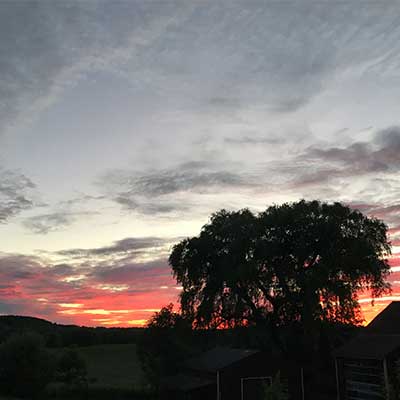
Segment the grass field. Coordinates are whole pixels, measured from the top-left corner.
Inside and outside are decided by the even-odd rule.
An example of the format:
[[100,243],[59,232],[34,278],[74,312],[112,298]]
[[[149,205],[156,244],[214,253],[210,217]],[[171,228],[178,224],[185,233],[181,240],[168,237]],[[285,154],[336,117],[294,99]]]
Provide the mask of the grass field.
[[85,360],[87,365],[89,384],[92,386],[128,389],[137,388],[141,387],[143,376],[139,361],[137,355],[135,344],[123,344],[119,345],[104,345],[76,348]]
[[[76,400],[85,398],[90,400],[94,399],[98,400],[103,399],[111,400],[149,398],[145,396],[134,394],[140,392],[143,387],[143,375],[137,355],[135,344],[123,344],[119,345],[103,345],[84,347],[78,347],[74,348],[82,357],[86,363],[88,375],[89,389],[87,396],[80,394],[78,396],[66,394],[62,391],[60,396],[53,393],[59,385],[57,384],[50,390],[47,398],[51,398]],[[0,393],[0,400],[20,400],[18,398],[3,396]]]

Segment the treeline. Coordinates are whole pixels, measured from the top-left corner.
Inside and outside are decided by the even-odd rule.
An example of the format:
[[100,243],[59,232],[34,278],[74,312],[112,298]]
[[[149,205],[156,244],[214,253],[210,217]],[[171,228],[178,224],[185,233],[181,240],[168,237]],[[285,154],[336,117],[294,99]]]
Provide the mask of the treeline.
[[46,347],[52,348],[56,348],[72,346],[87,346],[105,344],[133,344],[138,342],[143,334],[144,328],[112,328],[96,327],[96,328],[56,324],[39,318],[20,316],[0,316],[0,343],[4,342],[11,336],[28,332],[39,334],[43,339]]

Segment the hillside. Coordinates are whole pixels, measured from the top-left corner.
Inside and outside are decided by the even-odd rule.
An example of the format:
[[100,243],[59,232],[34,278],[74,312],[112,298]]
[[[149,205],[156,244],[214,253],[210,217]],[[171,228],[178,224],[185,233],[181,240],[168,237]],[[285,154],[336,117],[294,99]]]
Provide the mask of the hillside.
[[34,332],[43,336],[48,347],[61,347],[73,345],[81,346],[85,346],[105,344],[135,344],[143,332],[143,328],[123,328],[85,327],[73,325],[65,325],[53,323],[43,319],[27,316],[22,316],[9,315],[5,316],[0,316],[0,342],[2,342],[11,335],[19,333],[30,332]]

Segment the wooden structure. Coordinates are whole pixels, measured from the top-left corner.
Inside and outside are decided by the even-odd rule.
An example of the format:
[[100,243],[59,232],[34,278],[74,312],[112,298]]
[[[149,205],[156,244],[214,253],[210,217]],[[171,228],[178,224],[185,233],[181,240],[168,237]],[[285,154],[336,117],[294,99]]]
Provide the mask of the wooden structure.
[[[180,374],[166,378],[163,393],[163,398],[171,399],[200,400],[210,399],[221,400],[257,400],[263,398],[263,384],[269,384],[279,370],[284,378],[288,376],[286,367],[282,365],[280,357],[257,350],[217,347],[187,361],[182,366]],[[296,370],[297,376],[296,388],[300,388],[300,370]]]
[[387,400],[400,391],[400,302],[393,302],[386,308],[364,329],[363,333],[335,351],[335,359],[338,400]]

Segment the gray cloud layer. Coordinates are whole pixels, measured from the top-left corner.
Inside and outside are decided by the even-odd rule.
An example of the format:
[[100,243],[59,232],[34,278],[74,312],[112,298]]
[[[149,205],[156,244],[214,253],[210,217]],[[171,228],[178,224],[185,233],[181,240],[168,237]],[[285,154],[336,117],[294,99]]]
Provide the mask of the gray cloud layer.
[[75,83],[89,71],[100,70],[112,70],[127,78],[136,86],[146,85],[159,93],[167,93],[183,106],[189,98],[192,107],[223,110],[263,104],[267,110],[278,112],[292,112],[299,109],[324,88],[325,83],[339,72],[350,73],[355,70],[371,74],[398,74],[400,47],[400,30],[398,22],[398,5],[392,2],[385,4],[342,2],[338,4],[307,2],[210,2],[143,2],[119,1],[117,5],[106,1],[72,2],[29,1],[29,2],[1,2],[0,24],[1,28],[0,71],[2,78],[0,86],[0,118],[3,129],[21,118],[27,119],[56,100],[65,88]]

